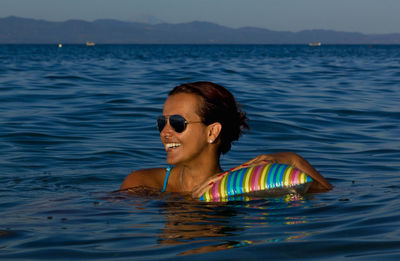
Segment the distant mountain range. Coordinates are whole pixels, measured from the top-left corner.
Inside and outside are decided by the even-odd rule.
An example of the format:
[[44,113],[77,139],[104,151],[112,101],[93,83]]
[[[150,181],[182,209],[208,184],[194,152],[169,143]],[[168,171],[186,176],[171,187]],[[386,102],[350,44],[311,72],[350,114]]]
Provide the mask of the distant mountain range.
[[400,44],[400,33],[394,34],[367,34],[335,31],[329,30],[306,30],[298,32],[276,31],[253,27],[245,27],[236,29],[212,23],[195,21],[190,23],[170,24],[166,23],[150,24],[103,19],[91,22],[80,20],[70,20],[63,22],[54,22],[10,16],[5,18],[0,18],[0,44],[53,44],[57,43],[70,44],[80,44],[89,41],[98,44],[305,44],[319,42],[323,44]]

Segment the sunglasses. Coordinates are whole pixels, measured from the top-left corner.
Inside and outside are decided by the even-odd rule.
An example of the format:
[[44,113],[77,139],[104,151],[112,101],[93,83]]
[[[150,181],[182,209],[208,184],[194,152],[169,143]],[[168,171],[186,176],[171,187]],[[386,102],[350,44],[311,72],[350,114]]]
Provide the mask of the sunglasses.
[[201,121],[192,121],[190,122],[186,120],[183,116],[179,115],[174,115],[166,116],[162,115],[157,118],[157,122],[158,130],[161,132],[164,128],[167,123],[168,119],[170,125],[174,130],[174,131],[178,133],[182,133],[186,128],[187,124],[194,123],[201,123]]

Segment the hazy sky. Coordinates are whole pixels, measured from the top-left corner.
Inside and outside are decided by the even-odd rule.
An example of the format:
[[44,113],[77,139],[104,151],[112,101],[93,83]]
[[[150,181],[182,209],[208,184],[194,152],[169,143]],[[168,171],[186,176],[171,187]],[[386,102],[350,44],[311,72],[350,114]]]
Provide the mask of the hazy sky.
[[108,18],[131,21],[144,16],[152,16],[165,22],[176,23],[195,21],[208,21],[231,27],[254,26],[274,30],[300,31],[306,29],[331,29],[341,31],[371,33],[400,33],[400,0],[0,0],[0,17],[6,17],[12,15],[29,18],[42,19],[52,21],[64,21],[70,19],[81,19],[89,21],[104,18]]

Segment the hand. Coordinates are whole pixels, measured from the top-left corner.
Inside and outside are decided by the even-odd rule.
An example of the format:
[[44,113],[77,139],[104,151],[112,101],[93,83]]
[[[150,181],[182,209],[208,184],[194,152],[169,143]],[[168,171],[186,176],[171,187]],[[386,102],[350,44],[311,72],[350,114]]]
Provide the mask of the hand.
[[262,154],[244,163],[233,169],[231,170],[237,170],[246,167],[253,167],[258,165],[265,164],[278,163],[278,161],[276,157],[271,154]]
[[192,192],[192,197],[197,199],[201,197],[204,193],[216,183],[220,180],[227,174],[230,172],[228,171],[226,171],[213,176],[208,179],[204,182],[195,187]]
[[193,189],[192,193],[192,197],[195,198],[199,198],[210,188],[227,174],[233,171],[235,171],[244,168],[256,166],[261,164],[265,164],[274,163],[275,161],[268,155],[259,155],[259,156],[240,165],[229,170],[218,174],[211,177]]
[[252,167],[263,164],[277,163],[276,157],[275,157],[271,154],[262,154],[238,166],[233,168],[228,171],[223,172],[211,177],[193,189],[192,193],[192,197],[195,198],[199,198],[210,188],[227,174],[233,171],[235,171],[243,168]]

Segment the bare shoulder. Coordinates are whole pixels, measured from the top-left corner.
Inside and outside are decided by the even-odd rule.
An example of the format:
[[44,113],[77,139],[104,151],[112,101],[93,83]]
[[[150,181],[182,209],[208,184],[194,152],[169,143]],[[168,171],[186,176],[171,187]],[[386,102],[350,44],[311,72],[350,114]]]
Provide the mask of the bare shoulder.
[[125,179],[120,188],[120,190],[121,190],[134,187],[143,186],[155,188],[161,188],[164,177],[166,172],[166,168],[153,168],[151,169],[145,169],[137,170],[128,175]]

